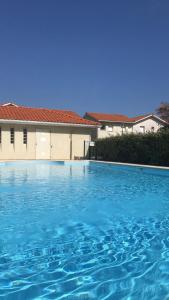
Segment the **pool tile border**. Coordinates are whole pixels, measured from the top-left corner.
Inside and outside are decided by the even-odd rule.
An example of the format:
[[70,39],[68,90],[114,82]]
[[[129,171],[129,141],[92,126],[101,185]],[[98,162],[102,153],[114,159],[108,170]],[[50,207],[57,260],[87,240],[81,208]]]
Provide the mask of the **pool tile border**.
[[[116,165],[126,166],[135,167],[140,167],[156,169],[167,170],[169,170],[169,167],[161,166],[150,165],[138,164],[127,163],[115,162],[108,161],[96,160],[46,160],[44,161],[55,162],[61,162],[61,161],[69,163],[72,162],[84,162],[89,161],[87,162],[102,163]],[[20,160],[0,160],[0,163],[10,162],[25,161],[42,161],[44,160],[31,160],[24,159]]]
[[127,163],[115,162],[108,161],[94,160],[90,160],[90,162],[101,163],[116,165],[126,166],[135,167],[140,167],[149,168],[156,169],[169,170],[169,167],[161,166],[150,165],[138,164]]

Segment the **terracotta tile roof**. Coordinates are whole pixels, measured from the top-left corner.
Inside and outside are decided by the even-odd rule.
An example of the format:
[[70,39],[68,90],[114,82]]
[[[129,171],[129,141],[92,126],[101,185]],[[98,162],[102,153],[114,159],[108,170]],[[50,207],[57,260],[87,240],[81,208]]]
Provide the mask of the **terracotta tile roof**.
[[129,117],[130,121],[135,122],[145,118],[149,116],[152,116],[152,114],[148,114],[146,115],[142,115],[130,118]]
[[30,107],[18,106],[10,103],[6,105],[0,105],[0,119],[7,120],[31,121],[39,122],[43,122],[64,123],[76,124],[85,125],[98,125],[98,123],[93,121],[87,120],[81,117],[77,114],[71,111],[62,110],[58,110],[42,108],[32,108]]
[[131,118],[125,115],[117,114],[112,114],[98,113],[94,113],[88,112],[85,114],[85,118],[89,118],[88,117],[98,122],[104,121],[111,122],[135,122],[140,120],[150,115],[144,115],[138,116]]
[[91,118],[96,120],[97,121],[118,121],[116,122],[120,121],[118,122],[124,121],[128,121],[129,118],[127,116],[118,114],[113,114],[97,113],[93,113],[87,112],[85,116],[86,117],[91,117]]

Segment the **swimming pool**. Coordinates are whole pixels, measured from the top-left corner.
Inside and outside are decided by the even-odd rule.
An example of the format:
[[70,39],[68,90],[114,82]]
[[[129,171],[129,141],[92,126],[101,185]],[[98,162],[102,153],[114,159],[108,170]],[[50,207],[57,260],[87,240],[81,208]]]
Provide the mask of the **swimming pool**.
[[41,162],[0,163],[0,299],[12,300],[39,299],[80,300],[110,300],[114,299],[135,300],[168,299],[169,295],[169,171],[154,169],[121,166],[98,163],[80,162],[69,163]]

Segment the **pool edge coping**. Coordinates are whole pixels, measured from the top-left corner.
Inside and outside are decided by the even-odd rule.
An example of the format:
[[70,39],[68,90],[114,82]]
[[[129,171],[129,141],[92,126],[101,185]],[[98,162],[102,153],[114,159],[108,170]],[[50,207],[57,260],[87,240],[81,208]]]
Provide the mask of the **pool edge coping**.
[[125,163],[117,162],[106,161],[96,160],[89,160],[89,162],[103,163],[107,164],[118,165],[125,166],[136,167],[140,167],[149,168],[156,169],[169,170],[169,167],[161,166],[150,165],[140,164]]
[[116,165],[124,166],[137,167],[151,168],[154,169],[169,170],[169,167],[161,166],[152,165],[138,164],[130,163],[114,162],[110,161],[94,160],[88,160],[90,159],[82,160],[49,160],[35,160],[29,159],[31,160],[23,159],[15,159],[13,160],[0,160],[0,163],[10,162],[25,161],[41,161],[58,162],[81,162],[85,161],[99,163],[109,164]]

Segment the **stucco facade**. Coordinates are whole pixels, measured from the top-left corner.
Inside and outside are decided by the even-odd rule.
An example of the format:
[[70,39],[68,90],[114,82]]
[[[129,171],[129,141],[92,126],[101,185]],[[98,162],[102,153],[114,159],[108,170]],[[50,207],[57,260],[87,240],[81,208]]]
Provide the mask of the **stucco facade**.
[[[74,127],[66,126],[49,126],[25,125],[27,124],[19,125],[14,124],[0,124],[1,132],[0,155],[0,160],[4,160],[31,159],[29,160],[40,159],[65,160],[87,157],[88,153],[87,147],[84,147],[84,141],[91,141],[91,137],[93,128]],[[24,135],[23,131],[26,127],[27,131],[27,142],[28,143],[24,144],[23,139]],[[15,129],[14,130],[14,143],[11,143],[11,128]]]
[[122,133],[123,128],[122,128],[121,124],[117,123],[111,124],[113,123],[107,122],[103,123],[102,122],[102,127],[98,128],[97,133],[97,138],[104,138],[112,136],[121,135]]
[[151,117],[146,119],[141,121],[141,120],[136,123],[122,123],[102,122],[102,127],[97,129],[97,137],[100,138],[104,138],[112,136],[121,135],[127,133],[139,133],[156,132],[162,127],[165,125],[160,121],[153,117]]
[[167,123],[161,119],[157,116],[152,114],[153,115],[148,115],[138,116],[131,118],[128,117],[124,115],[113,115],[109,114],[93,113],[86,113],[84,117],[89,120],[93,120],[98,121],[101,125],[101,126],[97,128],[97,133],[96,138],[103,138],[120,135],[134,133],[134,134],[141,133],[156,132]]
[[136,133],[142,133],[146,132],[144,133],[151,132],[157,132],[160,128],[164,126],[164,123],[163,123],[155,117],[152,117],[148,118],[139,122],[137,122],[137,123],[133,125],[133,132]]
[[40,108],[20,106],[14,103],[7,103],[0,105],[0,160],[22,160],[26,159],[31,160],[39,159],[58,160],[71,160],[75,159],[88,158],[90,141],[95,134],[98,123],[86,120],[74,112],[67,110],[61,110],[44,108]]

